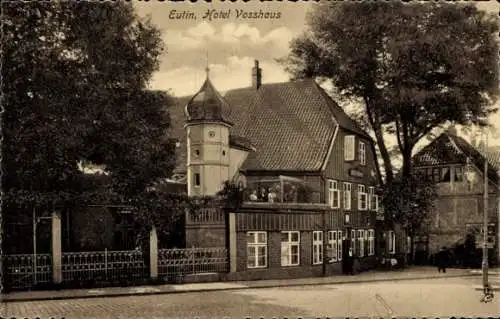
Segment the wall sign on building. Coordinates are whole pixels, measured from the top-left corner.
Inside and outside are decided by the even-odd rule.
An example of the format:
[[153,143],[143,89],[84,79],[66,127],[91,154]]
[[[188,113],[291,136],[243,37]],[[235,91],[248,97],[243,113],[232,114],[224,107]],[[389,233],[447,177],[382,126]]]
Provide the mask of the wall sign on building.
[[364,177],[364,175],[362,171],[354,169],[350,169],[349,171],[349,175],[353,177],[362,178]]

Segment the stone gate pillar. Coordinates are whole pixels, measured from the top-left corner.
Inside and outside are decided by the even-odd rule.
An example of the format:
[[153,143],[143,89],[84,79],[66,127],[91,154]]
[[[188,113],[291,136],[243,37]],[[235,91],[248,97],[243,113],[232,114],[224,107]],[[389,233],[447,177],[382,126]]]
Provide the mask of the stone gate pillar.
[[228,245],[229,249],[229,260],[230,266],[229,268],[230,272],[236,272],[237,270],[237,251],[236,220],[236,216],[234,212],[229,212],[228,215],[229,241]]
[[157,279],[158,275],[158,241],[156,227],[155,229],[154,225],[150,232],[150,246],[149,244],[150,250],[150,275],[151,279]]
[[52,265],[53,283],[58,284],[62,282],[62,249],[61,213],[59,212],[52,212],[52,236],[51,234],[52,240]]

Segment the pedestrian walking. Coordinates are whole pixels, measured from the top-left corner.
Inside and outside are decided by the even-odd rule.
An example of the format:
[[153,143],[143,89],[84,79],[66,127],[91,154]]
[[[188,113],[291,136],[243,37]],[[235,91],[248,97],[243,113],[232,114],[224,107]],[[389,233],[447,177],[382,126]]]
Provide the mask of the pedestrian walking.
[[348,274],[353,275],[354,275],[354,258],[352,248],[349,248],[348,257]]
[[436,261],[438,268],[438,272],[441,272],[446,273],[446,269],[448,265],[449,261],[449,253],[446,247],[442,247],[440,251],[436,254]]

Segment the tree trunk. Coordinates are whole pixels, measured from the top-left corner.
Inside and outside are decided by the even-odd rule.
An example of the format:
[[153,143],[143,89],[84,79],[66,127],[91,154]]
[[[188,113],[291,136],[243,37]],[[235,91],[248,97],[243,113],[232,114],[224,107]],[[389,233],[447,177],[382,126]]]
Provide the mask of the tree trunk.
[[377,145],[379,149],[383,162],[385,173],[385,184],[389,184],[392,183],[393,179],[393,170],[391,162],[389,153],[385,144],[381,127],[377,128],[379,129],[374,129]]
[[370,96],[372,96],[375,94],[367,94],[364,98],[365,103],[365,107],[368,117],[369,122],[374,133],[376,138],[376,142],[380,152],[383,162],[385,173],[385,184],[390,184],[393,180],[393,169],[388,150],[386,146],[385,141],[383,135],[383,131],[381,122],[376,112],[377,107]]
[[410,246],[411,244],[410,250],[412,266],[415,262],[415,258],[416,254],[415,247],[415,242],[414,244],[415,238],[413,234],[411,237],[410,235]]
[[403,161],[402,170],[402,179],[403,181],[408,179],[411,175],[412,171],[412,148],[410,147],[406,147],[406,148],[402,150]]

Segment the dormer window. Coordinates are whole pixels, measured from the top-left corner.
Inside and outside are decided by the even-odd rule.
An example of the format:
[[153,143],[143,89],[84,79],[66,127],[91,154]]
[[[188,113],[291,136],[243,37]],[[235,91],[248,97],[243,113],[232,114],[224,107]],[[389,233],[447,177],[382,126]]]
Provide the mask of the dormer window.
[[345,161],[354,161],[355,159],[355,136],[353,135],[348,135],[344,137],[344,157]]

